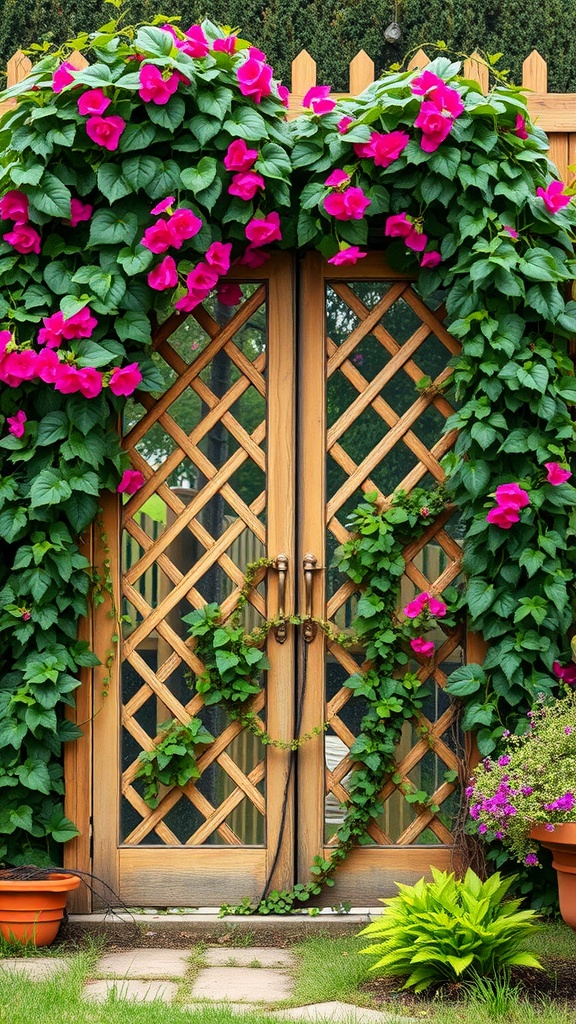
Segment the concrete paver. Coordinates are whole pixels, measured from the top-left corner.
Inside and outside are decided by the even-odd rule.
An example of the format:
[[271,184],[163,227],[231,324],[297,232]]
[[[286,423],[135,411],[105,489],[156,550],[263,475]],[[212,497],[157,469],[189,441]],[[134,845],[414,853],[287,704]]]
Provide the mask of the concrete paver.
[[212,966],[232,966],[247,967],[254,966],[256,963],[262,967],[270,968],[283,967],[292,967],[296,962],[294,955],[287,950],[264,947],[251,946],[244,948],[233,948],[211,947],[205,950],[202,955],[207,965]]
[[138,1002],[151,1002],[155,1000],[160,1000],[164,1003],[172,1002],[178,990],[177,984],[173,982],[160,980],[149,980],[103,979],[96,981],[89,982],[84,986],[82,997],[88,1001],[104,1002],[112,992],[115,998]]
[[409,1022],[417,1022],[415,1018],[399,1016],[396,1012],[383,1012],[367,1008],[359,1007],[339,1001],[330,1001],[282,1010],[273,1011],[270,1015],[280,1020],[287,1020],[318,1021],[323,1020],[337,1022],[350,1022],[350,1024],[409,1024]]
[[208,967],[200,970],[193,983],[191,993],[192,998],[202,998],[220,1002],[229,1000],[257,1002],[261,1001],[276,1002],[290,997],[293,983],[291,977],[275,969],[243,967]]
[[190,949],[140,948],[105,955],[98,962],[95,973],[100,976],[110,976],[135,979],[150,978],[180,978],[184,977],[189,966]]
[[0,971],[15,972],[26,976],[29,980],[36,981],[41,981],[49,979],[64,970],[69,966],[67,958],[62,957],[30,957],[26,958],[8,958],[0,960]]

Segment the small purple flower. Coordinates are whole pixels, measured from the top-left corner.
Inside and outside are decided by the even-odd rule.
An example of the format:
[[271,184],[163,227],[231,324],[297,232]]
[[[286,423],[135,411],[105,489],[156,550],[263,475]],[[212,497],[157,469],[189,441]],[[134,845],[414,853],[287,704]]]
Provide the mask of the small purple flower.
[[504,808],[504,814],[508,816],[512,816],[516,815],[517,811],[517,810],[513,805],[507,804]]
[[564,733],[569,736],[572,732],[573,731],[571,727],[570,726],[566,726],[564,729]]
[[504,730],[503,734],[503,738],[509,738],[511,734],[509,730]]
[[465,789],[465,795],[468,799],[474,795],[474,786],[472,785]]
[[534,866],[538,865],[538,856],[534,853],[527,853],[524,864],[527,866]]
[[562,812],[566,811],[570,811],[573,809],[575,801],[573,793],[568,792],[555,800],[547,804],[544,804],[544,809],[550,811],[558,810]]
[[528,796],[532,794],[533,790],[533,788],[529,786],[524,786],[526,787],[522,787],[521,792],[523,796]]
[[510,756],[506,755],[502,755],[498,760],[498,764],[500,767],[504,767],[508,765],[510,762]]
[[478,819],[481,809],[480,802],[471,807],[469,811],[470,815],[474,820]]
[[504,834],[502,831],[499,830],[495,832],[495,838],[500,840],[502,839]]
[[546,831],[550,832],[554,832],[555,830],[555,828],[553,824],[547,823],[545,826]]
[[478,828],[478,832],[481,834],[485,834],[487,831],[487,826],[485,823],[481,823]]

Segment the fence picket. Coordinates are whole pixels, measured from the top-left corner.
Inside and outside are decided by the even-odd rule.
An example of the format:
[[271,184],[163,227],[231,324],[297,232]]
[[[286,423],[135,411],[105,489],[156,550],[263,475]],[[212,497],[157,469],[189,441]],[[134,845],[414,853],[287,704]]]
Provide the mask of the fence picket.
[[548,74],[547,63],[538,52],[535,48],[523,62],[523,69],[522,82],[523,86],[537,93],[547,93],[547,84]]
[[373,60],[368,56],[364,50],[360,50],[356,55],[351,62],[349,68],[349,90],[351,95],[358,95],[374,82],[375,66]]
[[469,79],[478,83],[485,95],[488,92],[489,86],[489,70],[484,59],[475,50],[464,63],[464,76]]

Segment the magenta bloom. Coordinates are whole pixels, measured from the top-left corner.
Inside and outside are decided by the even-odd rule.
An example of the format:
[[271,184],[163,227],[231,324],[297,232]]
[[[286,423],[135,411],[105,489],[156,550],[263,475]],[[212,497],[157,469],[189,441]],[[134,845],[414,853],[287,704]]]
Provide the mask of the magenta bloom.
[[526,123],[525,119],[522,115],[518,114],[516,117],[514,133],[517,137],[523,140],[528,139],[529,136],[526,130]]
[[428,243],[428,236],[422,231],[421,227],[414,226],[413,229],[405,239],[405,245],[412,250],[418,252],[422,252]]
[[431,615],[438,618],[446,616],[447,611],[447,607],[445,603],[439,599],[432,596],[428,597],[428,608]]
[[181,40],[176,38],[176,47],[195,59],[200,59],[208,55],[210,46],[202,28],[200,25],[193,25],[185,32],[186,40]]
[[569,479],[571,475],[570,471],[562,468],[558,463],[552,462],[544,464],[544,465],[547,470],[547,482],[554,486],[558,486],[564,483]]
[[132,394],[142,379],[142,375],[137,363],[134,362],[124,367],[116,367],[112,373],[109,382],[110,389],[115,396],[128,396]]
[[217,299],[222,305],[229,306],[236,306],[242,302],[243,296],[240,285],[235,282],[223,282],[218,284],[217,289]]
[[534,866],[538,865],[538,856],[534,853],[528,853],[525,858],[524,862],[526,866]]
[[161,201],[150,211],[152,215],[158,215],[162,213],[171,208],[175,201],[175,196],[169,196]]
[[27,224],[16,223],[13,230],[4,234],[4,240],[14,248],[18,253],[25,254],[31,253],[40,254],[41,248],[41,238],[39,234],[31,225]]
[[410,85],[411,90],[414,95],[423,96],[440,86],[445,86],[444,80],[428,70],[424,70],[423,72],[413,79]]
[[210,246],[205,255],[206,262],[217,271],[219,275],[225,275],[229,269],[231,260],[232,243],[223,243],[215,240]]
[[213,41],[212,46],[213,51],[220,52],[224,52],[230,55],[235,53],[238,36],[236,35],[229,35],[222,38],[220,38]]
[[367,253],[361,251],[358,246],[349,246],[343,249],[342,249],[327,261],[330,264],[337,266],[354,264],[360,259],[364,258],[367,254]]
[[65,363],[59,363],[56,369],[54,384],[55,389],[63,394],[72,394],[80,391],[81,381],[79,370],[73,365]]
[[432,268],[437,266],[442,260],[440,252],[433,250],[424,253],[421,260],[421,267],[426,268],[424,267]]
[[557,181],[551,181],[545,190],[540,187],[536,189],[536,195],[542,199],[547,209],[551,213],[556,213],[569,204],[572,196],[564,194],[564,183]]
[[280,218],[278,213],[274,211],[263,218],[254,218],[245,226],[245,234],[249,242],[255,247],[261,247],[275,241],[280,241],[282,237],[280,226]]
[[89,307],[85,306],[79,311],[68,318],[62,320],[62,326],[61,331],[63,338],[67,339],[84,338],[90,338],[99,321],[92,316]]
[[271,86],[273,70],[270,66],[254,56],[250,56],[236,71],[240,91],[243,95],[252,97],[258,105],[263,98],[271,94],[272,90]]
[[202,229],[202,221],[189,208],[182,208],[177,210],[172,214],[167,223],[168,230],[171,234],[172,238],[171,244],[176,248],[180,248],[183,241],[187,240],[195,236]]
[[248,149],[244,139],[235,139],[230,144],[223,161],[225,167],[228,171],[243,172],[250,170],[258,157],[258,151],[253,149]]
[[120,138],[126,127],[126,123],[123,118],[118,115],[112,115],[108,117],[96,116],[89,117],[86,123],[86,131],[90,139],[98,145],[109,151],[113,151],[117,150]]
[[54,93],[59,93],[68,85],[74,81],[73,72],[77,70],[69,61],[63,61],[53,75],[52,84]]
[[403,610],[404,614],[409,618],[415,618],[419,616],[426,607],[430,598],[430,594],[426,592],[422,592],[412,601],[407,604]]
[[237,261],[238,264],[247,266],[253,269],[258,268],[266,263],[270,259],[270,254],[264,250],[251,245],[249,245],[242,256]]
[[90,220],[93,212],[93,207],[89,204],[82,203],[80,199],[72,198],[71,201],[71,214],[70,223],[72,227],[76,227],[80,222]]
[[139,94],[140,98],[145,102],[152,102],[158,105],[162,105],[166,104],[172,95],[177,91],[179,83],[178,77],[171,73],[168,78],[164,78],[161,69],[152,64],[147,64],[140,67],[139,74],[140,85]]
[[119,483],[116,489],[117,493],[125,493],[131,495],[135,493],[144,485],[145,481],[143,474],[139,471],[131,469],[125,470]]
[[428,658],[433,655],[435,648],[434,642],[425,640],[421,636],[410,640],[410,645],[413,651],[420,654]]
[[547,804],[544,804],[544,809],[551,811],[557,810],[563,812],[567,812],[572,810],[575,803],[574,794],[571,792],[566,792],[565,794],[553,801]]
[[338,220],[345,221],[352,219],[360,220],[364,217],[365,212],[371,201],[365,195],[361,188],[357,187],[350,187],[341,192],[333,192],[326,196],[324,200],[324,207],[327,213],[334,217]]
[[530,499],[528,493],[520,487],[518,483],[513,482],[508,484],[499,485],[496,489],[495,494],[495,499],[500,506],[516,509],[524,508],[530,504]]
[[17,224],[25,224],[28,220],[29,213],[28,198],[24,193],[18,190],[9,190],[0,200],[0,218],[4,220],[12,220]]
[[387,133],[372,132],[369,143],[365,147],[365,152],[362,153],[363,156],[372,157],[376,166],[386,168],[392,164],[401,154],[408,144],[410,140],[408,133],[401,131],[394,131]]
[[9,428],[9,433],[18,438],[23,437],[25,430],[25,424],[27,420],[26,414],[23,410],[19,410],[13,417],[7,417],[6,421]]
[[336,101],[329,98],[331,86],[313,86],[305,95],[302,102],[302,106],[312,110],[314,114],[321,115],[331,112],[336,105]]
[[345,116],[338,122],[337,127],[339,133],[344,134],[347,132],[349,125],[353,123],[353,117]]
[[288,108],[289,106],[290,90],[285,86],[280,84],[277,86],[278,96],[282,105]]
[[78,110],[81,115],[102,115],[111,104],[111,99],[106,97],[102,89],[93,89],[87,91],[80,96],[78,100]]
[[509,234],[512,239],[517,240],[519,237],[519,233],[516,229],[509,225],[503,225],[503,230]]
[[405,211],[400,213],[389,216],[386,221],[384,231],[385,235],[393,237],[408,237],[413,229],[413,225]]
[[78,369],[78,378],[79,390],[82,395],[88,399],[97,397],[102,390],[103,382],[102,377],[102,373],[96,369],[91,367]]
[[496,525],[503,529],[510,529],[512,525],[519,521],[519,514],[517,510],[511,507],[502,507],[498,506],[488,512],[486,519],[489,523]]
[[454,119],[449,115],[445,115],[432,101],[424,101],[417,117],[414,122],[415,127],[421,128],[423,134],[420,147],[426,152],[434,152],[450,133]]
[[458,91],[442,82],[431,93],[429,99],[437,108],[442,113],[453,119],[457,118],[464,110],[464,104]]
[[148,273],[147,278],[149,286],[155,290],[162,291],[174,287],[178,284],[178,273],[175,261],[172,256],[166,256],[160,263]]
[[229,194],[237,196],[244,200],[249,200],[253,199],[259,189],[265,189],[265,180],[261,175],[253,171],[239,172],[233,176],[232,181],[227,190]]
[[562,668],[559,662],[553,662],[553,669],[554,673],[557,677],[568,685],[574,685],[576,682],[576,664],[571,664]]
[[63,339],[63,332],[64,318],[62,312],[59,311],[51,316],[43,318],[44,327],[40,329],[37,340],[39,345],[46,345],[47,348],[54,349],[59,348]]
[[140,244],[156,254],[164,253],[173,243],[173,238],[172,233],[169,229],[167,220],[160,219],[144,231],[144,235]]
[[46,348],[38,353],[35,361],[35,368],[36,374],[43,382],[53,384],[55,383],[60,365],[61,365],[57,354],[53,348]]
[[335,169],[324,182],[325,187],[337,187],[350,180],[350,175],[341,169]]
[[204,262],[200,262],[187,276],[186,283],[189,292],[193,292],[202,293],[202,299],[217,285],[219,275],[218,271]]

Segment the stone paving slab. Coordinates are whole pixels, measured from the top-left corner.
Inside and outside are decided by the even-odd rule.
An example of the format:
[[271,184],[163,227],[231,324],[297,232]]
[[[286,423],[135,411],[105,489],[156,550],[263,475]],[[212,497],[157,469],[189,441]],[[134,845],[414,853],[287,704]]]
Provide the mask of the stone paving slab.
[[180,978],[184,977],[189,966],[190,949],[144,948],[139,948],[105,955],[99,960],[95,970],[96,975],[135,979],[152,978]]
[[261,966],[266,968],[277,967],[291,967],[295,965],[297,959],[288,950],[265,947],[252,946],[247,948],[210,947],[203,952],[202,957],[209,966],[232,966],[251,967],[256,962]]
[[413,1022],[418,1023],[415,1018],[399,1016],[395,1011],[383,1012],[338,1001],[330,1001],[282,1010],[273,1011],[270,1015],[277,1019],[287,1020],[350,1022],[350,1024],[409,1024]]
[[8,958],[0,960],[0,971],[15,972],[26,976],[30,981],[41,981],[49,979],[68,968],[69,964],[68,959],[61,957],[31,957],[27,958]]
[[293,983],[291,977],[275,969],[243,967],[215,967],[202,968],[193,982],[191,993],[192,998],[201,998],[219,1002],[223,1001],[276,1002],[290,997]]
[[104,1002],[112,992],[115,998],[136,1002],[151,1002],[155,1000],[160,1000],[164,1003],[172,1002],[178,990],[177,984],[169,981],[155,980],[118,980],[109,979],[89,982],[83,987],[82,996],[86,1001]]

